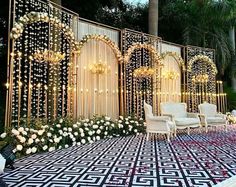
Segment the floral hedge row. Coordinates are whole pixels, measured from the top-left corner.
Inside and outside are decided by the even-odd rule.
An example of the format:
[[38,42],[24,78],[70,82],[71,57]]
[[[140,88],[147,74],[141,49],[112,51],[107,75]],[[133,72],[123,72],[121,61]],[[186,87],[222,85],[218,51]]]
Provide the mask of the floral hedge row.
[[[62,119],[57,120],[51,124],[47,124],[34,122],[33,124],[27,124],[25,123],[21,124],[19,128],[15,128],[11,129],[4,133],[0,136],[5,142],[9,143],[15,147],[14,151],[18,157],[31,154],[56,150],[56,149],[67,148],[70,146],[81,145],[87,143],[92,143],[101,139],[108,138],[137,134],[145,132],[145,127],[143,119],[139,119],[130,116],[126,117],[120,116],[118,120],[113,121],[108,117],[103,116],[101,117],[94,117],[91,119],[84,119],[74,123],[68,118]],[[30,128],[27,126],[34,126],[34,128]]]

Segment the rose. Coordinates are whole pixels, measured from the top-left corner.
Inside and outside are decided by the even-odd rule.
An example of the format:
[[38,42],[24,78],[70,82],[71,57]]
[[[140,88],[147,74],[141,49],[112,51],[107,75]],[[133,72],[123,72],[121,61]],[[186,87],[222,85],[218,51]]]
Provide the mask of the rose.
[[96,129],[100,126],[97,125],[93,125],[93,129]]
[[65,127],[64,126],[63,131],[67,131],[67,128]]
[[75,132],[74,135],[77,136],[78,136],[78,132]]
[[29,148],[26,150],[26,154],[30,154],[32,152],[31,148]]
[[100,136],[96,136],[96,140],[100,140]]
[[12,131],[12,135],[13,134],[17,136],[19,135],[19,133],[16,129],[12,129],[11,133]]
[[58,138],[54,138],[54,142],[57,143],[61,142],[60,141],[60,139]]
[[28,144],[30,145],[35,141],[31,138],[28,139]]
[[137,129],[134,129],[134,132],[137,133]]
[[77,128],[79,126],[77,124],[73,124],[73,128]]
[[25,130],[23,129],[25,128],[22,127],[18,128],[19,133],[20,132],[23,132]]
[[47,132],[47,136],[50,137],[53,135],[49,132],[48,134]]
[[79,128],[79,131],[82,133],[85,131],[81,128]]
[[38,148],[34,147],[31,149],[32,153],[36,153],[37,149]]
[[80,146],[82,144],[79,142],[77,142],[77,146]]
[[81,137],[84,137],[86,135],[83,133],[81,133]]
[[48,149],[48,146],[46,145],[42,147],[44,148],[43,149],[44,151]]
[[69,147],[67,143],[65,146],[65,148],[68,148]]
[[55,147],[50,147],[49,149],[49,153],[50,152],[55,150]]
[[36,133],[35,135],[34,133],[31,137],[32,139],[36,139],[37,137]]
[[99,128],[97,131],[97,134],[100,134],[101,132],[101,130]]
[[81,141],[82,144],[85,144],[86,142],[85,138],[84,140],[83,138]]
[[20,140],[21,143],[23,143],[27,140],[26,139],[25,137],[21,137]]
[[68,129],[69,132],[72,132],[72,128],[70,126]]
[[94,132],[90,131],[87,133],[91,136],[94,134],[92,133]]
[[35,141],[37,143],[41,141],[37,138]]
[[25,131],[22,132],[23,135],[27,135],[27,132]]
[[8,134],[6,133],[2,133],[0,136],[3,140],[6,136]]
[[41,136],[44,132],[44,130],[39,130],[38,132],[38,136],[39,134]]
[[21,151],[23,148],[23,146],[19,144],[19,145],[16,146],[16,150]]
[[57,124],[56,127],[61,128],[61,125],[59,124]]

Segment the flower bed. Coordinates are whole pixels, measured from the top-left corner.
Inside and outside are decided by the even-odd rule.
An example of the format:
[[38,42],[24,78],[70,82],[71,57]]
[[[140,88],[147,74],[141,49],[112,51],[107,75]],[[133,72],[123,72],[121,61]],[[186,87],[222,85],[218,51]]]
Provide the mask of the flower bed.
[[[14,128],[9,130],[1,135],[0,137],[6,142],[13,145],[15,147],[14,151],[17,155],[19,157],[31,154],[42,152],[52,151],[57,149],[66,148],[70,146],[79,145],[87,143],[93,143],[93,142],[104,138],[108,138],[131,135],[145,132],[145,128],[143,119],[139,119],[130,116],[126,117],[120,116],[118,120],[113,121],[108,117],[103,116],[99,117],[94,117],[90,119],[82,119],[74,123],[70,118],[59,119],[55,121],[51,124],[46,124],[42,122],[31,122],[30,124],[24,123],[18,128]],[[31,128],[27,127],[30,126]]]

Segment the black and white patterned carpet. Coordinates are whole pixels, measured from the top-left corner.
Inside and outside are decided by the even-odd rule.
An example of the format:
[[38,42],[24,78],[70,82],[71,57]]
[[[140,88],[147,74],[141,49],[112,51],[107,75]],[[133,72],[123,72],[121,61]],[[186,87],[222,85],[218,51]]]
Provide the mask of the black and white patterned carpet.
[[105,186],[109,187],[116,186],[153,186],[168,187],[180,186],[187,187],[204,186],[209,187],[236,174],[236,127],[231,126],[227,133],[221,129],[215,130],[213,129],[206,133],[193,130],[190,136],[184,133],[179,133],[177,137],[168,144],[160,135],[154,140],[146,141],[146,135],[142,135],[125,137],[101,140],[92,144],[88,144],[81,146],[77,146],[48,153],[33,155],[19,160],[15,163],[16,169],[12,171],[7,171],[1,175],[2,180],[6,182],[8,186],[17,187],[40,187],[63,187],[72,186],[76,187],[89,186]]

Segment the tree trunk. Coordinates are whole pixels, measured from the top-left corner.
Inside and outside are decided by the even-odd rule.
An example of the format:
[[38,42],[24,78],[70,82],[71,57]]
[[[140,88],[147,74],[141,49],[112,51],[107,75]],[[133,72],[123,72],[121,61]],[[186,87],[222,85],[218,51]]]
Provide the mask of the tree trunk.
[[149,34],[151,34],[157,36],[158,34],[158,0],[149,0],[149,19],[148,17],[149,21],[148,19],[149,23]]
[[[236,70],[235,55],[235,30],[234,26],[232,26],[229,31],[229,36],[230,42],[232,46],[233,52],[234,52],[233,55],[232,70],[234,71]],[[234,90],[235,92],[236,90],[236,78],[233,74],[232,79],[232,87]]]

